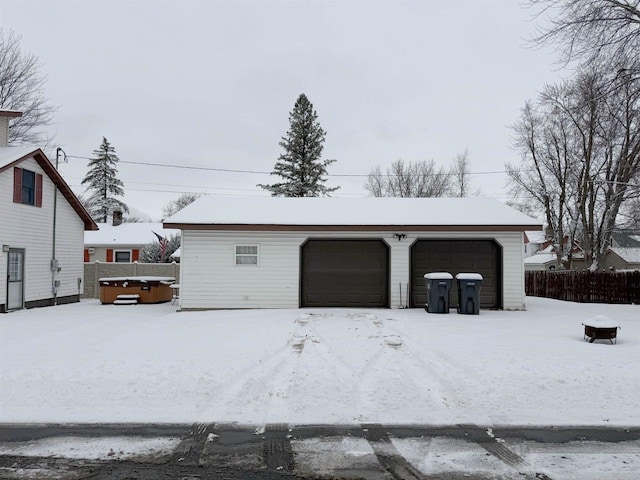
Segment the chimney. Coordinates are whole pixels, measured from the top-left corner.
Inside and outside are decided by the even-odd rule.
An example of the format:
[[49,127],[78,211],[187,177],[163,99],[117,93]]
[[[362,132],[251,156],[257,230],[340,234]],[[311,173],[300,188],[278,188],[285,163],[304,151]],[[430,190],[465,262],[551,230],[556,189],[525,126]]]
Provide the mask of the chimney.
[[6,110],[0,110],[0,147],[7,147],[9,143],[9,123],[11,118],[18,118],[22,116],[21,112]]
[[121,224],[122,224],[123,218],[123,214],[121,210],[117,209],[113,211],[112,224],[113,226],[117,226]]

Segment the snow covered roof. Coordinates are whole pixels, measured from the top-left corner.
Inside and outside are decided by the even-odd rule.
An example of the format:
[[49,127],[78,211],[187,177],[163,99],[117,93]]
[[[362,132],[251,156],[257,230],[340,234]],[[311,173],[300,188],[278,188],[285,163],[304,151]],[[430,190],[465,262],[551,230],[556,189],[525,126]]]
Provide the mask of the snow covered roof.
[[181,247],[179,247],[169,256],[172,258],[180,258],[181,256]]
[[50,161],[42,150],[36,147],[0,147],[0,173],[30,158],[34,159],[53,183],[57,186],[59,191],[83,221],[85,231],[92,230],[97,230],[97,225],[75,195],[69,186]]
[[550,262],[556,262],[557,258],[556,253],[538,253],[534,255],[524,259],[524,265],[542,265],[546,264]]
[[640,263],[640,248],[620,248],[614,247],[609,249],[616,254],[626,262],[629,263]]
[[23,146],[19,147],[0,147],[0,168],[6,167],[8,165],[12,163],[25,158],[31,156],[39,151],[40,149],[36,147],[30,146]]
[[170,229],[164,229],[162,223],[123,223],[116,226],[109,224],[99,224],[99,231],[86,231],[84,237],[84,242],[85,246],[115,246],[136,245],[143,246],[158,240],[154,232],[166,238],[180,233],[180,230]]
[[387,198],[365,197],[348,198],[322,197],[230,197],[206,196],[200,198],[165,221],[165,228],[188,228],[192,225],[205,226],[269,225],[294,226],[478,226],[491,226],[514,227],[518,230],[540,227],[540,222],[492,198]]
[[529,243],[535,243],[540,244],[544,243],[546,239],[545,236],[544,231],[540,230],[529,230],[525,231],[527,237],[529,241]]

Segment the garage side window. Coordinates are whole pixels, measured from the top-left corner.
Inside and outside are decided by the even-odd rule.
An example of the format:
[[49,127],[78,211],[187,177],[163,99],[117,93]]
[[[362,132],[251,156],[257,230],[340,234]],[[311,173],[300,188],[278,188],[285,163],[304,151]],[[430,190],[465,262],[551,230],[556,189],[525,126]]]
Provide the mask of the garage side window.
[[258,265],[258,245],[235,245],[235,265]]

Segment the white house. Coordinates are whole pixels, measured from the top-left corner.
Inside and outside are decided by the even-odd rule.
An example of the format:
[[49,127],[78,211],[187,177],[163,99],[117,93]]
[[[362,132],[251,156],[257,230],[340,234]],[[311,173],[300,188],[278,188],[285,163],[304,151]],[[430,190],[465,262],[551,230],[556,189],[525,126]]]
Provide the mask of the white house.
[[482,308],[523,309],[525,305],[524,288],[523,231],[541,228],[539,222],[496,200],[485,198],[303,198],[261,197],[243,198],[203,197],[165,221],[164,227],[182,229],[180,309],[271,308],[322,307],[328,306],[373,307],[424,306],[426,294],[423,275],[429,272],[447,271],[454,275],[461,272],[480,272],[484,278],[481,291]]
[[9,117],[20,115],[15,112],[0,111],[0,195],[0,242],[2,249],[0,256],[0,313],[18,309],[79,301],[83,278],[82,250],[84,230],[96,230],[97,226],[41,149],[30,147],[7,147]]
[[525,258],[535,254],[540,250],[542,246],[546,241],[545,235],[544,231],[529,230],[524,233],[524,252]]
[[156,234],[164,238],[168,238],[180,233],[180,230],[164,229],[162,223],[119,223],[117,221],[112,224],[99,224],[100,229],[96,231],[86,231],[84,235],[84,262],[106,262],[127,263],[137,261],[144,247],[159,240]]

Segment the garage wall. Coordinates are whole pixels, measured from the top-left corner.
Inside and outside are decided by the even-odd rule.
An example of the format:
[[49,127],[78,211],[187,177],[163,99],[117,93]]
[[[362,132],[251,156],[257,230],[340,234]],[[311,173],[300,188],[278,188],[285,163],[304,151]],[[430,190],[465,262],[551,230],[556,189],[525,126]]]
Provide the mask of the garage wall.
[[[300,246],[309,238],[381,238],[390,246],[390,304],[393,309],[406,302],[400,299],[398,284],[402,283],[404,297],[406,285],[410,283],[410,247],[416,238],[447,238],[494,238],[503,248],[503,305],[505,309],[524,309],[523,232],[510,232],[494,234],[483,232],[453,232],[433,233],[429,232],[411,233],[398,228],[398,232],[406,234],[407,238],[399,241],[393,237],[393,232],[327,232],[223,232],[186,230],[182,232],[182,240],[180,309],[245,308],[299,308]],[[234,266],[234,248],[236,244],[259,246],[259,265]]]

